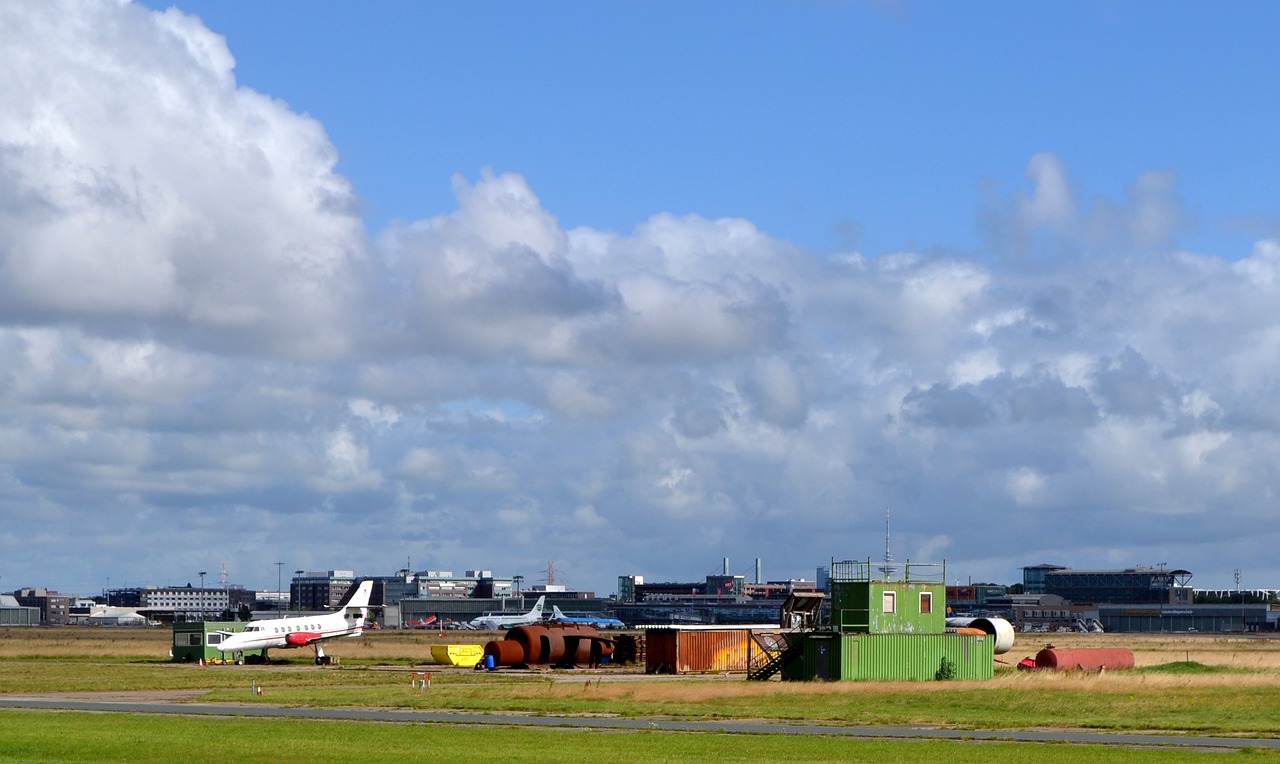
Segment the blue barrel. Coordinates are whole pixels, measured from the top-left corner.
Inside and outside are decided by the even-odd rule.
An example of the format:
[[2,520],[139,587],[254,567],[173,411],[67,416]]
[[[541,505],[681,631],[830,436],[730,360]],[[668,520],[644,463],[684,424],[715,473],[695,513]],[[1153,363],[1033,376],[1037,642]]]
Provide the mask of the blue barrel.
[[492,655],[484,655],[484,666],[486,670],[495,670],[495,657]]

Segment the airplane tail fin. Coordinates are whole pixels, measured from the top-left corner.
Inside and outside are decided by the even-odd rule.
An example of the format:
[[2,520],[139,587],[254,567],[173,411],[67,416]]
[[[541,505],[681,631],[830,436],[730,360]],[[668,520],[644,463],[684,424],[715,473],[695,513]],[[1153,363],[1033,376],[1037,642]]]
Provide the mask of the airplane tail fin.
[[532,610],[530,612],[531,615],[536,615],[540,620],[544,612],[546,595],[542,595],[535,603]]
[[352,586],[344,596],[343,600],[339,604],[339,609],[345,613],[356,618],[355,626],[363,626],[365,621],[368,617],[368,606],[371,598],[373,579],[363,579]]
[[556,620],[563,620],[565,617],[564,613],[555,605],[553,605],[553,618]]

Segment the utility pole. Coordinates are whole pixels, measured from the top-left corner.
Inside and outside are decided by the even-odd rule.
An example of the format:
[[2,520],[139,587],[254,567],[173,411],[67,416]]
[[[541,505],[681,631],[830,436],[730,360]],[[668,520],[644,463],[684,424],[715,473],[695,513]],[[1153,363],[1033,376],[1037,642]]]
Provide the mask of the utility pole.
[[282,593],[282,568],[283,562],[276,562],[278,570],[278,579],[277,590],[276,605],[277,615],[279,615],[280,607],[281,603],[279,598]]
[[204,578],[206,574],[206,571],[199,571],[198,575],[200,576],[200,592],[198,600],[200,609],[200,619],[203,623],[205,619],[204,604]]

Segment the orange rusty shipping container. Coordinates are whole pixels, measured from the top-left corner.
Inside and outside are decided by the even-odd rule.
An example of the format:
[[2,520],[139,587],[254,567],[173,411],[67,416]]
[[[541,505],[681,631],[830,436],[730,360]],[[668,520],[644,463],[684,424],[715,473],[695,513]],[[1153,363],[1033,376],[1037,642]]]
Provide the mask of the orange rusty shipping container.
[[646,629],[646,674],[675,673],[747,672],[752,629],[741,627],[721,627],[709,628],[668,627]]

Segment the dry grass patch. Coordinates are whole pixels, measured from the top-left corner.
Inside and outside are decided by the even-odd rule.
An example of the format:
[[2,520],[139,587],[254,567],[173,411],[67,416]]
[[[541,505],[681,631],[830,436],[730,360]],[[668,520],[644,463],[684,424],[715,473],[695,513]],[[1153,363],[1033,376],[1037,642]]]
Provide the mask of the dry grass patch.
[[[1211,666],[1222,666],[1253,670],[1280,670],[1280,636],[1271,635],[1163,634],[1065,634],[1018,634],[1014,649],[1003,658],[1009,659],[1013,656],[1034,655],[1048,644],[1063,648],[1126,648],[1133,651],[1138,668],[1175,662],[1192,661]],[[1016,662],[1016,657],[1008,662]]]

